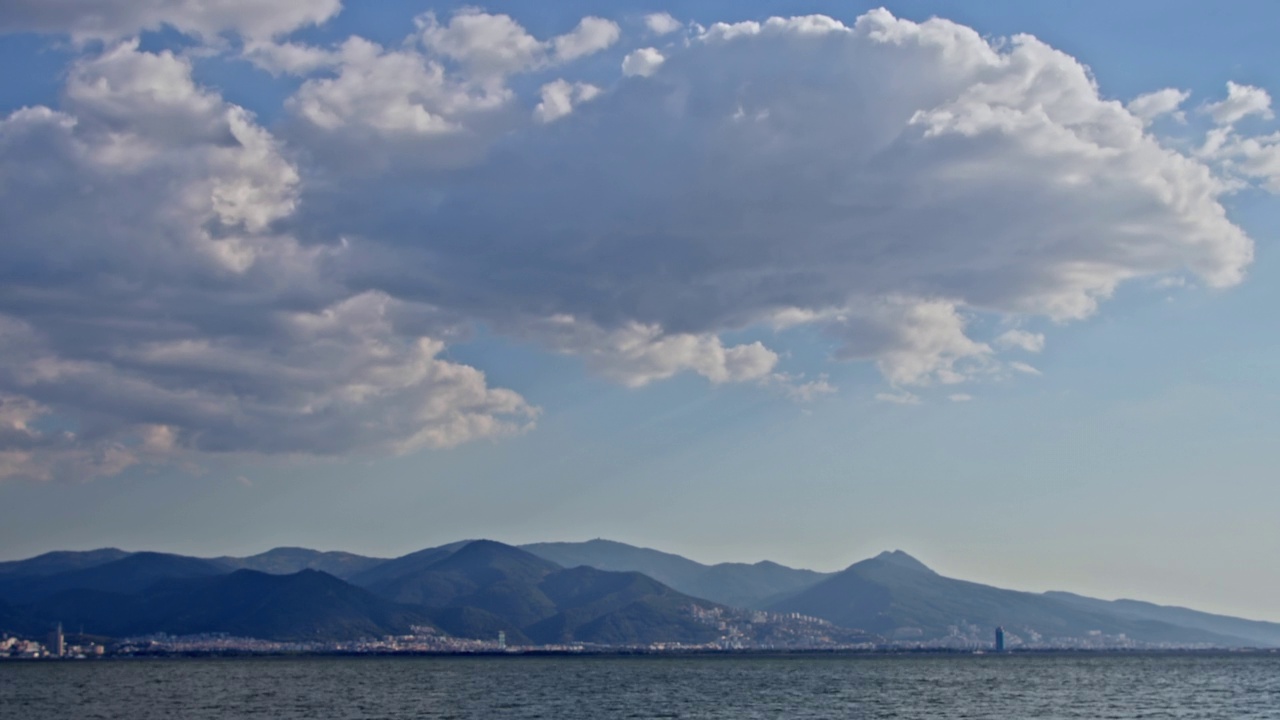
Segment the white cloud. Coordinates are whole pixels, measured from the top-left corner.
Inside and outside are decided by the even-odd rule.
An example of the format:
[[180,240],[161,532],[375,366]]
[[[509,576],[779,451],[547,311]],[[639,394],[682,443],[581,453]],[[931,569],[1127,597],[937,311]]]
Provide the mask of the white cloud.
[[144,30],[159,30],[166,25],[210,41],[223,32],[233,32],[250,38],[266,38],[286,34],[302,27],[321,24],[341,10],[341,0],[292,0],[288,2],[263,2],[259,0],[76,0],[72,2],[53,0],[6,0],[0,7],[0,32],[66,33],[78,40],[96,39],[114,40],[135,35]]
[[583,18],[572,31],[545,41],[538,40],[509,15],[488,13],[471,8],[455,12],[445,24],[440,23],[432,12],[418,18],[422,43],[427,49],[459,62],[471,76],[498,78],[554,64],[566,63],[598,52],[614,44],[620,37],[620,28],[612,21],[590,16]]
[[[76,63],[69,72],[65,93],[74,115],[46,116],[39,119],[67,129],[72,146],[64,148],[81,167],[65,170],[80,173],[84,180],[109,183],[112,175],[145,177],[149,171],[167,172],[187,186],[170,189],[169,207],[149,209],[172,226],[171,232],[215,259],[225,259],[222,252],[233,245],[253,256],[253,241],[236,230],[257,233],[295,209],[299,177],[295,168],[282,157],[277,142],[241,108],[224,102],[219,96],[193,83],[190,62],[169,53],[140,53],[136,39],[110,48],[97,57]],[[19,113],[9,119],[15,128],[39,133],[36,118]],[[216,234],[200,227],[215,220],[225,231]],[[144,207],[161,201],[135,197],[129,201]],[[90,230],[97,225],[97,218],[86,218]],[[238,263],[220,263],[233,270]],[[171,213],[192,213],[182,218]]]
[[258,335],[193,336],[188,333],[169,333],[162,339],[119,338],[104,348],[80,347],[59,355],[51,344],[57,340],[28,329],[22,334],[28,349],[6,367],[5,383],[20,393],[43,398],[53,410],[73,417],[114,412],[117,425],[104,449],[116,451],[118,470],[152,456],[183,450],[209,452],[333,454],[377,450],[408,451],[423,447],[447,447],[478,438],[517,432],[529,426],[537,412],[513,391],[488,388],[480,370],[437,358],[445,345],[436,339],[403,335],[395,326],[396,302],[377,292],[354,296],[314,312],[271,311],[268,331]]
[[683,24],[668,13],[663,12],[649,14],[644,17],[644,21],[647,28],[650,32],[656,35],[666,35],[677,31],[683,28]]
[[917,405],[921,403],[921,399],[916,395],[903,391],[891,393],[884,392],[875,394],[876,401],[900,405]]
[[279,43],[268,41],[250,41],[245,44],[244,57],[258,66],[275,75],[296,75],[305,76],[317,70],[338,64],[341,60],[338,53],[312,46],[289,42]]
[[[511,128],[510,114],[502,114],[516,96],[506,83],[511,76],[556,66],[597,52],[617,41],[620,31],[615,23],[595,17],[584,17],[571,32],[544,41],[536,38],[510,16],[468,8],[457,11],[442,23],[433,12],[415,18],[418,32],[394,50],[354,35],[335,50],[285,43],[257,43],[246,47],[245,57],[271,72],[305,74],[321,68],[332,68],[331,75],[309,78],[286,104],[324,138],[297,138],[302,144],[319,145],[327,164],[382,168],[381,155],[411,155],[427,165],[456,165],[479,155],[491,140]],[[560,80],[542,85],[540,102],[531,115],[543,124],[567,115],[574,106],[598,96],[600,89],[588,83]],[[422,142],[435,141],[435,150],[423,153]],[[406,140],[420,141],[411,151],[402,146]]]
[[952,302],[895,297],[881,301],[851,306],[827,324],[844,343],[838,353],[839,357],[874,359],[884,376],[894,385],[926,385],[935,382],[953,384],[969,378],[969,368],[981,366],[992,351],[988,345],[971,340],[965,333],[965,320]]
[[[557,350],[590,357],[589,366],[625,382],[646,382],[689,368],[712,377],[736,377],[675,356],[713,356],[722,332],[785,322],[814,325],[838,339],[840,358],[870,360],[897,386],[956,383],[1000,367],[993,348],[967,336],[968,318],[983,315],[1068,321],[1092,315],[1122,282],[1136,278],[1191,273],[1215,288],[1237,284],[1252,259],[1253,242],[1231,222],[1218,199],[1231,188],[1208,162],[1163,145],[1131,111],[1103,97],[1084,65],[1027,35],[994,46],[971,29],[940,19],[915,24],[882,11],[870,11],[850,27],[827,17],[805,17],[711,26],[690,46],[673,48],[651,83],[622,83],[593,100],[591,122],[576,124],[572,133],[523,131],[516,151],[477,156],[458,182],[433,170],[417,175],[407,164],[394,165],[395,187],[342,185],[342,194],[316,194],[314,208],[345,207],[341,226],[364,243],[358,283],[435,304]],[[556,316],[593,328],[591,342],[564,343]],[[535,119],[547,119],[565,108],[563,86],[553,84]],[[388,210],[381,198],[408,194],[432,201]],[[303,204],[306,223],[328,223],[329,214],[311,215]]]
[[956,403],[969,402],[975,398],[971,395],[966,393],[957,393],[949,395],[949,400]]
[[1144,124],[1149,124],[1157,118],[1166,115],[1173,115],[1179,122],[1184,118],[1184,114],[1178,111],[1181,106],[1190,96],[1189,92],[1172,88],[1168,88],[1142,95],[1129,102],[1126,106],[1130,113],[1142,120]]
[[1232,159],[1231,170],[1247,177],[1262,180],[1269,191],[1280,195],[1280,133],[1263,136],[1246,138],[1236,136],[1229,147],[1225,148],[1221,155]]
[[1040,370],[1026,363],[1017,361],[1014,361],[1007,364],[1011,369],[1017,372],[1024,374],[1038,376],[1042,374]]
[[[745,21],[734,23],[717,22],[701,34],[701,40],[712,42],[724,42],[737,40],[751,36],[793,37],[798,36],[819,36],[831,33],[844,33],[850,29],[838,20],[822,15],[788,17],[772,17],[763,23],[752,21]],[[890,32],[871,31],[879,34],[873,36],[878,40],[896,41],[903,34],[893,35],[896,29],[890,28]],[[879,11],[880,17],[891,17],[887,11]],[[877,13],[873,11],[859,19],[860,21]]]
[[805,380],[804,374],[773,373],[763,384],[781,387],[787,397],[795,401],[805,403],[812,402],[823,396],[837,394],[838,388],[831,383],[826,375],[820,375],[816,380]]
[[1044,350],[1045,342],[1045,336],[1040,333],[1033,333],[1021,330],[1009,330],[998,337],[995,342],[999,347],[1007,349],[1015,348],[1032,353],[1038,353]]
[[556,315],[540,323],[530,325],[522,329],[557,351],[582,357],[593,370],[630,387],[638,387],[690,370],[716,383],[766,380],[778,362],[778,355],[759,342],[726,347],[714,334],[669,333],[657,325],[632,322],[613,330],[606,330],[588,321],[565,315]]
[[1209,133],[1204,144],[1199,151],[1199,155],[1206,160],[1218,164],[1224,175],[1233,178],[1238,186],[1244,186],[1250,180],[1260,181],[1265,189],[1274,194],[1280,194],[1280,133],[1249,137],[1240,135],[1230,127],[1219,127]]
[[384,133],[430,135],[453,132],[460,128],[450,117],[474,108],[500,104],[506,97],[474,96],[447,79],[442,66],[410,51],[388,51],[370,41],[353,37],[344,43],[339,51],[340,65],[336,77],[307,80],[288,103],[299,116],[320,128],[334,130],[350,126],[365,127]]
[[[173,461],[206,453],[335,454],[444,446],[528,428],[537,411],[510,390],[489,388],[481,371],[439,357],[452,327],[430,308],[397,300],[379,291],[350,292],[333,276],[333,263],[345,252],[340,245],[305,247],[276,227],[297,209],[300,178],[275,139],[245,111],[192,81],[190,63],[169,53],[141,53],[136,42],[125,42],[76,63],[68,73],[64,109],[27,108],[0,119],[0,234],[6,238],[6,262],[0,268],[0,477],[79,478],[113,474],[139,463]],[[60,430],[42,430],[37,418],[50,418]]]
[[1270,107],[1271,98],[1265,90],[1257,87],[1227,82],[1228,96],[1222,101],[1207,105],[1205,109],[1218,125],[1231,125],[1248,116],[1257,115],[1265,119],[1272,119],[1274,115]]
[[503,76],[532,69],[546,61],[547,44],[536,39],[511,17],[504,14],[489,14],[476,9],[464,9],[454,14],[446,24],[441,24],[432,12],[419,18],[422,44],[434,52],[461,63],[470,74],[485,76]]
[[642,48],[632,52],[625,56],[621,67],[624,76],[633,76],[648,77],[654,74],[663,63],[665,58],[656,48]]
[[592,100],[601,92],[598,87],[585,83],[570,83],[562,78],[542,86],[541,91],[541,102],[534,108],[534,117],[540,122],[550,122],[571,114],[575,105]]
[[[192,81],[189,61],[124,43],[80,59],[68,72],[62,108],[26,108],[0,120],[0,236],[7,239],[0,281],[0,474],[93,474],[184,452],[343,453],[446,445],[528,428],[538,413],[514,392],[490,388],[480,371],[446,359],[443,347],[474,325],[581,358],[592,371],[634,387],[691,371],[714,383],[751,382],[811,399],[835,388],[781,368],[782,328],[813,327],[838,342],[837,358],[874,362],[892,387],[887,402],[920,402],[905,389],[1034,367],[998,358],[996,350],[1042,348],[1043,336],[1014,330],[989,345],[969,337],[971,321],[1074,320],[1095,313],[1124,281],[1185,275],[1216,288],[1241,282],[1254,244],[1230,219],[1219,198],[1250,181],[1280,188],[1280,137],[1240,135],[1237,119],[1270,113],[1265,91],[1236,85],[1209,111],[1220,124],[1190,156],[1156,137],[1145,123],[1183,103],[1178,91],[1160,91],[1125,106],[1104,98],[1082,64],[1028,36],[995,43],[945,19],[914,23],[872,10],[851,26],[820,16],[713,25],[686,44],[636,50],[623,63],[624,74],[651,77],[598,90],[566,64],[616,43],[616,24],[589,17],[561,37],[537,38],[508,16],[464,9],[442,22],[428,13],[408,42],[386,46],[356,37],[326,48],[281,41],[275,23],[242,21],[246,56],[271,71],[304,76],[276,138],[245,111]],[[728,333],[772,328],[777,341],[728,344]],[[35,433],[36,417],[66,419],[76,434]]]
[[613,45],[620,37],[620,28],[616,23],[601,18],[588,16],[582,19],[576,27],[570,32],[554,38],[552,44],[555,59],[559,62],[567,62],[596,53]]

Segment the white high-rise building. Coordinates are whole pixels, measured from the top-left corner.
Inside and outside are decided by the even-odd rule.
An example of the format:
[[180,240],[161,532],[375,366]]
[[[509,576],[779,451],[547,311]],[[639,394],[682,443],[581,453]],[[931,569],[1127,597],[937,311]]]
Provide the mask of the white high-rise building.
[[47,645],[47,650],[52,656],[61,657],[65,654],[65,640],[61,623],[58,623],[55,630],[50,632]]

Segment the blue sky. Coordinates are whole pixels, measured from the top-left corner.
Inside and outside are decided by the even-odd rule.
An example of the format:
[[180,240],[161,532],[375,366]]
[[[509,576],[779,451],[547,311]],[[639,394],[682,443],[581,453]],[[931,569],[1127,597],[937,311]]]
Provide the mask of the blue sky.
[[216,556],[298,545],[390,556],[471,536],[518,542],[606,537],[714,562],[764,559],[830,571],[890,547],[905,549],[945,574],[1016,588],[1133,597],[1276,620],[1277,485],[1277,339],[1280,143],[1272,110],[1278,8],[1272,3],[893,3],[674,3],[499,3],[466,7],[416,2],[195,3],[94,0],[92,14],[21,1],[0,12],[0,62],[13,69],[0,84],[0,500],[0,558],[108,545]]

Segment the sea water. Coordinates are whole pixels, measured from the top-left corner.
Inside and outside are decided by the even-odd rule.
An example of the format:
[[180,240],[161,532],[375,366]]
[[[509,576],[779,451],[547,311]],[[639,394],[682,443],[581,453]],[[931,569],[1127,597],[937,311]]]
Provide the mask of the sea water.
[[1280,654],[1252,654],[1134,654],[647,657],[335,657],[127,660],[0,663],[0,717],[17,719],[110,718],[156,719],[321,718],[439,719],[540,718],[546,719],[655,718],[743,719],[758,718],[1035,718],[1049,720],[1072,718],[1280,719]]

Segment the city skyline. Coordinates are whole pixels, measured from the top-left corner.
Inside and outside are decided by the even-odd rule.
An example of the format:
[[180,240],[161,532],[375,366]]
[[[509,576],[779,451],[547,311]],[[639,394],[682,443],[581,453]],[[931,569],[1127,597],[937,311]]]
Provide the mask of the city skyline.
[[827,572],[900,548],[946,575],[1013,589],[1131,598],[1277,622],[1277,465],[1280,263],[1275,258],[1280,174],[1274,4],[1106,3],[866,3],[466,4],[309,0],[264,10],[233,1],[217,13],[186,2],[99,2],[93,16],[22,1],[0,10],[0,60],[25,70],[0,82],[0,506],[0,560],[109,546],[211,557],[295,546],[389,557],[469,537],[514,544],[606,538],[711,563],[768,561]]

